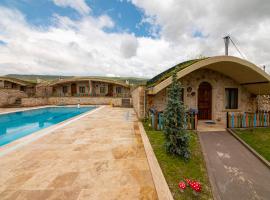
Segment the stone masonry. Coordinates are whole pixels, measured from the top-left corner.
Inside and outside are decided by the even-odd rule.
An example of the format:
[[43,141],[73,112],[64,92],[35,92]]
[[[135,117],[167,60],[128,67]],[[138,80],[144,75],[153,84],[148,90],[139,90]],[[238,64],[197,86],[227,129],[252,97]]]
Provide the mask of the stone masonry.
[[[241,112],[245,111],[252,112],[256,111],[256,97],[251,94],[242,86],[230,78],[224,75],[214,71],[205,69],[195,71],[180,79],[181,82],[184,88],[184,102],[188,109],[197,109],[198,99],[197,95],[199,86],[201,82],[207,82],[211,84],[212,88],[212,119],[216,121],[220,121],[225,123],[226,119],[226,111],[234,111]],[[148,96],[148,107],[150,108],[155,107],[158,111],[162,111],[166,108],[167,93],[167,89],[165,88],[157,94],[153,96]],[[232,110],[225,109],[225,88],[238,88],[238,109]],[[186,89],[189,88],[189,91]]]

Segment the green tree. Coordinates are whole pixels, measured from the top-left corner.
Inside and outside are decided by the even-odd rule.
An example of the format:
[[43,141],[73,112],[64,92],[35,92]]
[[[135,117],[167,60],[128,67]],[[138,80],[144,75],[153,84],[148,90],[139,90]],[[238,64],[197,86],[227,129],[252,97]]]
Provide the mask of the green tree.
[[172,83],[170,87],[169,86],[168,97],[167,106],[164,113],[164,132],[166,140],[165,141],[165,146],[168,153],[175,155],[180,156],[186,160],[190,159],[189,142],[189,135],[186,129],[185,112],[185,108],[184,104],[182,100],[182,88],[181,83],[177,81],[176,71],[173,72],[172,79]]

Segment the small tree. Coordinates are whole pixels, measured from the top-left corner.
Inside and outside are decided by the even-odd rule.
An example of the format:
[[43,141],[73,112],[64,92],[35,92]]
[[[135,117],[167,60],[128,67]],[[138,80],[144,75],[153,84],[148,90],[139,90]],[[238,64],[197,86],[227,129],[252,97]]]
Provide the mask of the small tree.
[[164,113],[164,132],[166,141],[165,142],[165,146],[168,153],[175,155],[180,156],[186,160],[190,159],[189,142],[189,135],[186,130],[185,112],[185,108],[184,104],[182,100],[182,88],[181,83],[177,81],[177,76],[175,70],[172,77],[172,83],[169,89],[167,106]]

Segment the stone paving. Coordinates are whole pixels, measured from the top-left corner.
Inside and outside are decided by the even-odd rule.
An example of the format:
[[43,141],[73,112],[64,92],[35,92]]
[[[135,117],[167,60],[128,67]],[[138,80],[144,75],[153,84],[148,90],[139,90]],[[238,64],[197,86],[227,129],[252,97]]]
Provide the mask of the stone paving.
[[30,107],[23,107],[19,108],[0,108],[0,113],[10,112],[19,111],[30,109],[32,108]]
[[156,192],[142,142],[140,133],[136,127],[137,119],[133,109],[121,108],[112,108],[107,106],[90,115],[86,116],[81,119],[55,131],[48,135],[0,158],[0,198],[13,200],[26,199],[40,200],[45,199],[81,200],[86,199],[116,200],[127,199],[157,199]]

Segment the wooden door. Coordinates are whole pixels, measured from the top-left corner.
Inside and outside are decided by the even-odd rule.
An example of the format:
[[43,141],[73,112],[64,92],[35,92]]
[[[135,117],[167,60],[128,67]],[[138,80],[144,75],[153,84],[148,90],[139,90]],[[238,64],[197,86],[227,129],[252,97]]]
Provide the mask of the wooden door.
[[210,84],[206,82],[204,82],[200,84],[198,91],[198,119],[201,120],[211,120],[212,118],[212,88]]
[[77,87],[75,83],[74,83],[72,84],[71,85],[71,95],[73,96],[77,94]]
[[108,91],[107,96],[113,96],[113,85],[112,84],[108,84]]

